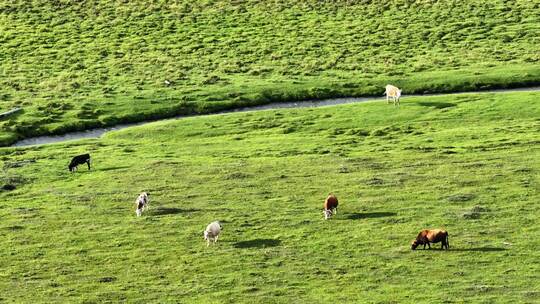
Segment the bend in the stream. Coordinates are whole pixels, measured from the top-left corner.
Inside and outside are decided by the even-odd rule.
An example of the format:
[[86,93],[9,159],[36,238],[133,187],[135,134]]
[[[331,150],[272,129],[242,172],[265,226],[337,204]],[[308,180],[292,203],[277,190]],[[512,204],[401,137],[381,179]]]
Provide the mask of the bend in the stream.
[[[19,147],[55,143],[88,138],[98,138],[107,132],[120,130],[130,127],[142,125],[156,121],[180,119],[188,117],[214,115],[226,113],[243,112],[274,109],[295,108],[317,107],[362,102],[378,100],[384,100],[384,97],[361,97],[359,98],[340,98],[310,101],[287,102],[279,103],[271,103],[263,105],[233,109],[210,114],[185,116],[180,116],[158,120],[133,123],[121,124],[114,126],[93,129],[82,131],[70,132],[62,135],[44,136],[33,137],[21,140],[10,146],[12,147]],[[530,87],[528,88],[505,89],[473,92],[464,92],[440,94],[412,95],[403,96],[402,98],[412,97],[453,95],[458,94],[481,93],[499,93],[523,91],[540,91],[540,87]]]

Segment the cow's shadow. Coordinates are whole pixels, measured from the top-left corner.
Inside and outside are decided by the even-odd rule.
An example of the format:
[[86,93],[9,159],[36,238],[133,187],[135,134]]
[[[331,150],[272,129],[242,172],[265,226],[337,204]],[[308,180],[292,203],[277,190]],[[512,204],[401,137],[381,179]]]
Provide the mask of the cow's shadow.
[[388,217],[397,215],[397,213],[393,212],[368,212],[364,213],[355,213],[349,214],[346,218],[351,220],[355,220],[371,218],[375,218]]
[[233,246],[236,248],[257,248],[274,247],[278,246],[281,244],[281,240],[273,239],[252,239],[254,240],[243,241],[234,243]]
[[149,210],[149,214],[153,216],[176,215],[174,214],[178,214],[187,213],[202,211],[200,209],[192,208],[186,208],[186,209],[170,207],[157,207],[159,208]]
[[448,249],[451,251],[462,252],[499,252],[508,250],[509,249],[498,247],[476,247],[474,248],[452,248]]
[[111,166],[113,167],[109,167],[96,169],[96,171],[110,171],[122,169],[127,169],[132,167],[130,166]]
[[446,102],[419,102],[418,104],[425,107],[433,107],[437,109],[442,109],[446,108],[458,106],[456,105],[458,104]]

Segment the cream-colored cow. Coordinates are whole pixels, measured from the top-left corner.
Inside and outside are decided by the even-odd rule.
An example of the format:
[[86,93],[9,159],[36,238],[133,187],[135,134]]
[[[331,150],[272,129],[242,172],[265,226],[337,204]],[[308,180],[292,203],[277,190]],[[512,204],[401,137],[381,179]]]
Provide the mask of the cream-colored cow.
[[216,243],[218,239],[219,235],[223,229],[223,227],[219,221],[214,221],[207,226],[204,232],[204,238],[207,242],[207,246],[209,246],[211,242]]
[[389,102],[389,98],[391,97],[393,101],[395,106],[398,105],[399,105],[399,101],[401,94],[401,90],[395,86],[389,84],[385,87],[385,91],[384,95],[386,95],[387,105]]

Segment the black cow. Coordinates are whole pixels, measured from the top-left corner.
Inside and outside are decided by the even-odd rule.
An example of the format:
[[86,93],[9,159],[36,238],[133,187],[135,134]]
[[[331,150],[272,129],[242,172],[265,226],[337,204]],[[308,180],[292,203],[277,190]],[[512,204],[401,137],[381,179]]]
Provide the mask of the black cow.
[[89,171],[90,169],[90,155],[88,154],[81,154],[83,155],[79,155],[72,158],[71,162],[68,167],[70,172],[74,172],[76,169],[78,165],[82,164],[87,163]]

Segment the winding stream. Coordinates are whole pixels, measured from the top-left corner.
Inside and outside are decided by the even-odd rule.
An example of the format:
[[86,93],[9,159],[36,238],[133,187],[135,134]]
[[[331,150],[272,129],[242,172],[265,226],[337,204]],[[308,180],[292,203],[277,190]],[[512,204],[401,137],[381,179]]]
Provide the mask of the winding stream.
[[[192,117],[197,115],[181,116],[159,120],[148,121],[135,123],[121,124],[115,126],[91,129],[84,131],[71,132],[62,135],[46,136],[41,136],[23,139],[10,146],[12,147],[19,147],[55,143],[88,138],[98,138],[108,132],[146,124],[157,121],[180,119],[188,117]],[[198,115],[198,116],[204,116],[229,113],[255,111],[272,109],[293,108],[302,108],[317,107],[344,104],[378,100],[382,101],[386,98],[383,96],[379,97],[342,98],[340,98],[311,101],[286,102],[282,103],[272,103],[264,105],[240,108],[210,114]],[[506,89],[481,91],[421,95],[407,95],[401,98],[406,99],[408,97],[435,96],[475,93],[499,93],[523,91],[540,91],[540,87],[527,87],[529,88]]]

